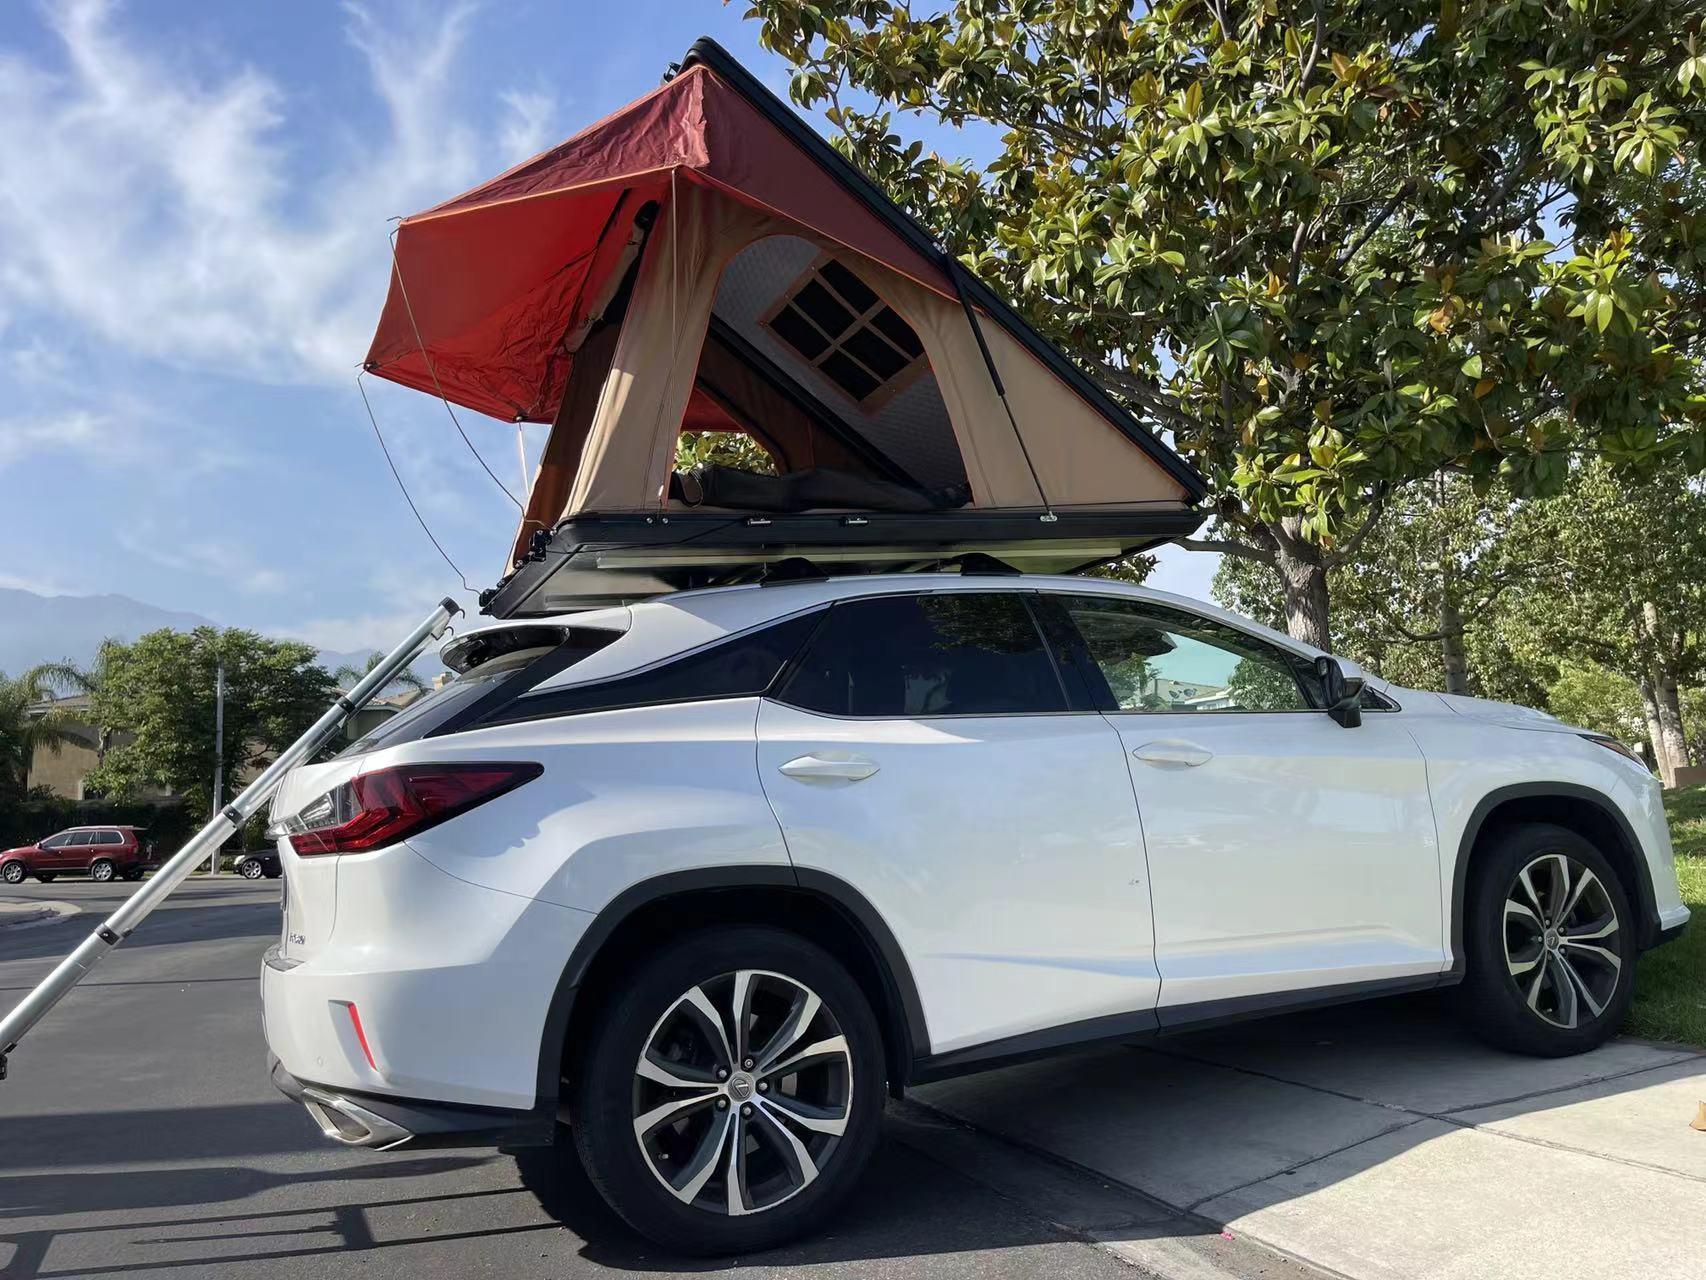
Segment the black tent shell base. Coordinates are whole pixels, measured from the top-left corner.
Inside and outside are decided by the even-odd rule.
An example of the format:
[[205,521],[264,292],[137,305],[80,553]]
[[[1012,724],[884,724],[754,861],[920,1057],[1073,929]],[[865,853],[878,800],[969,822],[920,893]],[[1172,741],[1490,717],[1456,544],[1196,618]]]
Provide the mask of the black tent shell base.
[[1147,512],[1126,508],[1116,512],[1002,510],[998,512],[744,514],[740,513],[670,512],[579,515],[534,538],[529,553],[513,572],[481,595],[482,613],[501,619],[540,616],[629,603],[680,590],[774,580],[781,562],[803,559],[822,575],[933,571],[958,566],[965,556],[982,555],[1023,573],[1070,573],[1186,536],[1200,526],[1205,513],[1168,504]]

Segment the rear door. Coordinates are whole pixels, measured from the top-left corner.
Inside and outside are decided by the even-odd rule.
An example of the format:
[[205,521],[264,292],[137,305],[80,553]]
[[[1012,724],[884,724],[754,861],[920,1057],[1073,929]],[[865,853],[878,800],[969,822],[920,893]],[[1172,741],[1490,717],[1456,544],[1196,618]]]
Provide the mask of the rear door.
[[1158,988],[1141,835],[1118,734],[1064,685],[1040,634],[1026,592],[947,591],[870,597],[836,603],[775,696],[760,705],[758,771],[797,867],[845,880],[871,903],[894,934],[911,968],[936,1054],[1114,1014],[1125,1020],[1082,1030],[1113,1032],[1150,1022]]
[[97,832],[84,830],[71,833],[70,837],[66,844],[59,852],[63,860],[60,865],[67,870],[86,870],[92,861]]
[[1393,711],[1368,710],[1359,728],[1344,729],[1321,710],[1308,663],[1301,657],[1214,618],[1123,596],[1055,596],[1083,641],[1079,656],[1104,680],[1109,719],[1123,740],[1143,826],[1152,886],[1162,1025],[1239,1011],[1226,1005],[1320,987],[1436,975],[1443,963],[1438,850],[1423,756]]

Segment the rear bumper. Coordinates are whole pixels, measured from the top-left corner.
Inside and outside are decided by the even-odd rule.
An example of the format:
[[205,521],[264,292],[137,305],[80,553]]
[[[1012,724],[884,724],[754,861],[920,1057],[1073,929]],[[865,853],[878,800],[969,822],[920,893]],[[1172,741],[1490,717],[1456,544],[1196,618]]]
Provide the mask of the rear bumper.
[[288,1097],[305,1107],[326,1138],[344,1145],[386,1150],[407,1145],[411,1150],[474,1146],[539,1146],[553,1143],[557,1118],[534,1111],[522,1111],[372,1095],[305,1082],[294,1077],[275,1056],[270,1058],[273,1085]]

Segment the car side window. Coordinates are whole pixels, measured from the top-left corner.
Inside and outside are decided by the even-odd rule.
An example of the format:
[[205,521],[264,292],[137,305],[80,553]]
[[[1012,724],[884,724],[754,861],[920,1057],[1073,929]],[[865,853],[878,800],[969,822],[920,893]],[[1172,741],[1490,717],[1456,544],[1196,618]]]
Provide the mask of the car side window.
[[41,841],[39,847],[43,849],[58,849],[68,844],[70,838],[68,834],[60,833]]
[[839,601],[801,657],[778,699],[801,709],[838,716],[874,718],[908,718],[1060,712],[1068,709],[1059,677],[1028,604],[1018,592],[944,592]]
[[74,833],[67,842],[73,847],[84,847],[94,844],[96,840],[96,833],[85,831]]
[[1261,712],[1309,710],[1317,702],[1306,692],[1304,660],[1216,620],[1133,600],[1097,596],[1065,597],[1063,603],[1095,668],[1107,683],[1109,710],[1160,713]]
[[115,831],[106,831],[99,833],[98,843],[105,845],[121,845],[125,842],[122,833]]

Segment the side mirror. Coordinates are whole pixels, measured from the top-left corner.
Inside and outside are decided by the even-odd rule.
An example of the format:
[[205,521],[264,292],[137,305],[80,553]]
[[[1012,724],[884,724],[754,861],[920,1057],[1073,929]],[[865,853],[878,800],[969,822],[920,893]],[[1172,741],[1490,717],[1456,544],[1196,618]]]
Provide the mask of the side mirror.
[[1362,718],[1360,700],[1363,684],[1362,678],[1347,678],[1338,662],[1330,656],[1322,655],[1315,659],[1314,670],[1321,687],[1326,711],[1341,727],[1352,728],[1360,726]]

